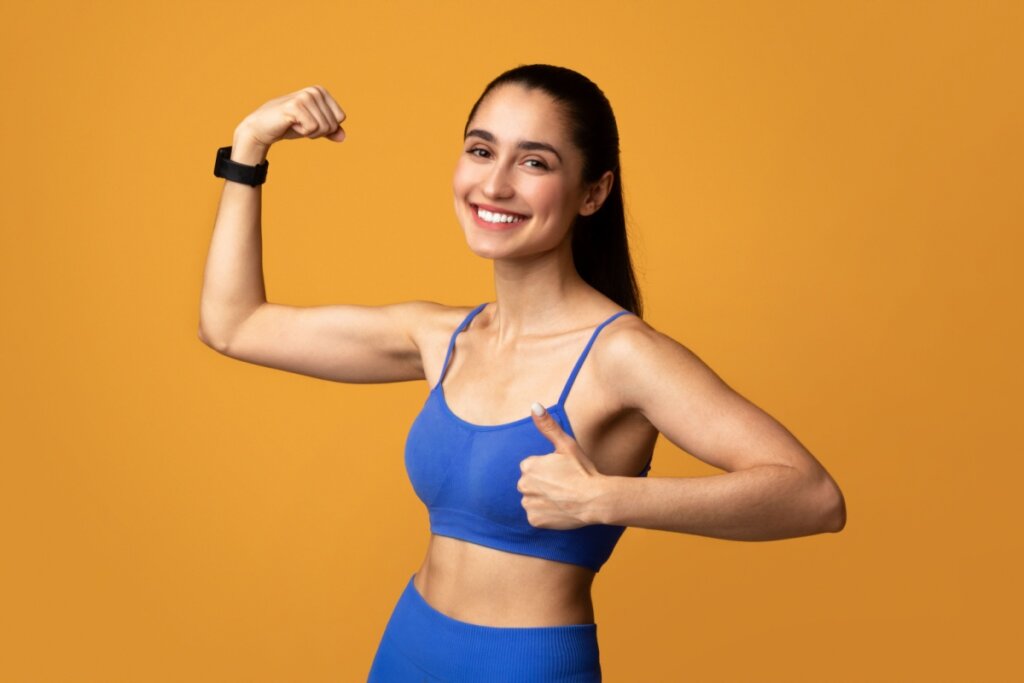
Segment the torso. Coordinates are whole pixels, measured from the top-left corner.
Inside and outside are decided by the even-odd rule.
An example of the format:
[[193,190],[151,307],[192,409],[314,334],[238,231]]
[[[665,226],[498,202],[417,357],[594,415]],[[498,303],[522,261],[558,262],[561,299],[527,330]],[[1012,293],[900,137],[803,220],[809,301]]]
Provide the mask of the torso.
[[[426,556],[414,578],[415,587],[432,607],[455,619],[486,626],[552,626],[595,622],[590,590],[596,573],[586,567],[498,550],[445,536],[431,535]],[[603,316],[599,312],[589,325],[557,337],[520,338],[515,349],[496,351],[495,329],[490,325],[494,303],[488,305],[458,337],[442,386],[451,411],[467,421],[483,425],[504,423],[525,417],[533,400],[552,406],[594,329],[601,320],[618,310],[612,303]],[[599,334],[563,406],[581,447],[603,475],[635,476],[650,459],[658,432],[640,413],[624,409],[616,398],[614,387],[600,380],[601,342],[616,333],[628,333],[627,326],[645,324],[633,315],[618,318]],[[420,342],[425,378],[431,388],[438,380],[451,335],[472,308],[450,308],[425,328]]]

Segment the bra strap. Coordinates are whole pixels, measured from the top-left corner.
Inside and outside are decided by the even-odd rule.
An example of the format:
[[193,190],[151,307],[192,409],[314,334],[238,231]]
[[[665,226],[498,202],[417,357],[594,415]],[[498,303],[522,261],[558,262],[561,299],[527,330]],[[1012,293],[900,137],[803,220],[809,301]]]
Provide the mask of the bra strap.
[[563,405],[567,397],[577,375],[595,340],[602,329],[611,322],[620,316],[628,313],[633,314],[628,310],[623,310],[614,314],[597,326],[580,356],[577,361],[570,375],[558,400],[558,405]]
[[441,384],[446,373],[449,361],[453,351],[457,335],[465,329],[476,315],[486,306],[488,302],[484,302],[475,307],[464,319],[460,325],[455,329],[451,336],[446,355],[439,378],[435,387]]

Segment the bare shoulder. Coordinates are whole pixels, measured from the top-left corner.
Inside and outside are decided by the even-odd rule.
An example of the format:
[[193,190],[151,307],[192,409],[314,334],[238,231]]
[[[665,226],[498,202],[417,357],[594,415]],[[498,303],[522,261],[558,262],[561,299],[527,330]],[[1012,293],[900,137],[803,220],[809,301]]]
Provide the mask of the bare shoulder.
[[703,363],[688,347],[650,325],[647,321],[635,315],[626,315],[617,319],[603,331],[600,352],[595,360],[596,372],[607,386],[613,387],[623,409],[638,411],[650,419],[645,410],[649,406],[650,384],[669,366],[690,368]]
[[450,305],[428,300],[415,300],[407,303],[406,315],[408,316],[407,327],[417,346],[421,351],[442,336],[446,341],[457,327],[478,304],[470,305]]

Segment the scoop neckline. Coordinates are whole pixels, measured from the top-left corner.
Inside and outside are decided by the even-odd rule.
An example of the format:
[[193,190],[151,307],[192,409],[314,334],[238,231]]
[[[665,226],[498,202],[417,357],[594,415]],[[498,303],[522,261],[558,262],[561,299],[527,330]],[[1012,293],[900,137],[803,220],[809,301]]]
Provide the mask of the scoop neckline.
[[[439,402],[447,415],[460,424],[468,428],[479,431],[484,431],[497,430],[517,426],[528,422],[532,422],[533,418],[529,415],[514,421],[490,425],[485,425],[471,422],[455,414],[447,402],[443,386],[440,382],[433,388],[433,393],[437,394]],[[546,411],[562,413],[562,407],[560,402],[550,406],[545,406]],[[570,424],[566,431],[571,435],[575,436]],[[564,421],[568,424],[568,418]]]

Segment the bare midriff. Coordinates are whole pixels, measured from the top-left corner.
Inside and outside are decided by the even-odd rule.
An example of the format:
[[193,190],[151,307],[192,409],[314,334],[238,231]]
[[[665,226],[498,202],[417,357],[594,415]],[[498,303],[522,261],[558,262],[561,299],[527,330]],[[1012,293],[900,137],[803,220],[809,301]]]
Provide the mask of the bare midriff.
[[431,535],[426,557],[413,579],[415,588],[430,606],[451,618],[478,625],[502,627],[535,627],[595,623],[590,590],[596,573],[586,567],[503,551],[446,536]]

